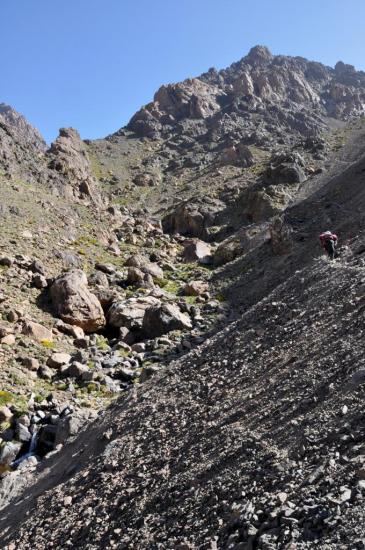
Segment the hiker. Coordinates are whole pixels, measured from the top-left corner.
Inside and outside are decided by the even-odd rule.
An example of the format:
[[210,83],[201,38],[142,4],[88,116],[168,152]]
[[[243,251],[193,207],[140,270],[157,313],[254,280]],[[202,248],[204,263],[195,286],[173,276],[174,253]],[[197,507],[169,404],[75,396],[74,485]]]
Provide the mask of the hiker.
[[327,253],[330,259],[333,260],[335,256],[335,247],[336,249],[338,239],[336,234],[335,234],[330,231],[326,231],[322,233],[321,233],[319,237],[321,245],[323,248]]

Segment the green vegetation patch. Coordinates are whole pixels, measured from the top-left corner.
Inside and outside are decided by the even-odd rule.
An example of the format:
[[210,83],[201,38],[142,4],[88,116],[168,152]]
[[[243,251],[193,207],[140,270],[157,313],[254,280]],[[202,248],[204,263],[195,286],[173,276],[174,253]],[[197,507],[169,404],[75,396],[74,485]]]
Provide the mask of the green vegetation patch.
[[9,392],[2,390],[0,392],[0,406],[4,406],[7,405],[13,401],[13,395]]
[[100,335],[96,335],[96,347],[100,350],[105,351],[109,349],[109,346],[108,341],[104,336]]

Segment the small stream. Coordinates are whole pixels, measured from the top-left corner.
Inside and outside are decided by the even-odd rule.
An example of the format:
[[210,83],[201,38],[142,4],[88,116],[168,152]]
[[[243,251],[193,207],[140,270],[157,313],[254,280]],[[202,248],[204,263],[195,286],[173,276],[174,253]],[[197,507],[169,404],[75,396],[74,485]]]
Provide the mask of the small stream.
[[38,435],[37,431],[34,431],[31,438],[29,448],[27,452],[12,462],[11,467],[15,469],[24,461],[30,457],[35,455],[35,451],[37,446]]

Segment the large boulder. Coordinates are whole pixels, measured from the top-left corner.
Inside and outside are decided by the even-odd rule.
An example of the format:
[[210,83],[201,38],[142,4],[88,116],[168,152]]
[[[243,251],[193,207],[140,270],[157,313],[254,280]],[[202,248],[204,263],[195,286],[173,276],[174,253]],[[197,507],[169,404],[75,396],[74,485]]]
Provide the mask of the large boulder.
[[52,368],[58,369],[64,365],[69,363],[71,359],[71,355],[67,353],[64,353],[56,352],[49,357],[47,361],[47,366],[48,366]]
[[86,275],[82,270],[76,269],[68,272],[57,278],[52,285],[50,291],[53,304],[56,314],[66,323],[80,327],[87,333],[94,332],[105,326],[105,319],[102,307],[95,295],[90,292]]
[[[157,263],[152,262],[145,257],[139,254],[136,254],[131,256],[126,260],[125,265],[128,267],[132,267],[136,268],[146,275],[150,275],[154,278],[163,278],[163,270],[159,267]],[[130,273],[131,278],[130,282],[134,282],[133,280],[134,276],[134,272]]]
[[98,415],[97,411],[90,409],[78,409],[73,412],[73,414],[65,416],[58,424],[55,434],[55,445],[62,443],[63,444],[69,437],[75,436],[89,426],[91,422],[95,420]]
[[12,441],[10,442],[5,442],[0,445],[0,466],[7,466],[11,464],[15,459],[20,451],[22,444],[21,442]]
[[4,422],[10,422],[14,416],[11,410],[5,405],[1,407],[0,408],[0,424]]
[[201,240],[197,239],[188,239],[184,241],[183,246],[184,246],[183,257],[186,262],[193,262],[197,261],[203,264],[210,264],[212,260],[211,250],[211,246],[207,243]]
[[199,280],[195,280],[197,281],[191,281],[187,283],[186,284],[183,289],[184,295],[189,296],[199,296],[209,290],[209,286],[207,282]]
[[52,331],[48,329],[42,325],[38,323],[29,320],[24,322],[22,332],[26,335],[35,340],[39,342],[46,341],[53,341],[53,336]]
[[195,236],[202,236],[205,232],[205,221],[203,213],[194,204],[188,203],[184,203],[176,208],[173,212],[165,217],[162,221],[164,231],[170,233],[178,233],[182,235]]
[[217,248],[214,254],[213,260],[214,266],[219,266],[223,265],[232,261],[243,252],[242,246],[239,239],[231,237],[220,244]]
[[154,286],[153,277],[149,274],[142,271],[136,267],[128,267],[127,283],[138,287],[145,288],[153,288]]
[[151,187],[155,186],[158,182],[156,176],[153,175],[148,173],[140,173],[142,174],[138,174],[134,177],[133,182],[136,186],[145,187]]
[[147,308],[144,315],[142,329],[147,338],[152,338],[160,336],[174,330],[192,329],[192,323],[190,317],[185,314],[183,314],[175,304],[161,304]]
[[218,266],[223,265],[234,260],[237,257],[247,253],[266,242],[270,239],[269,224],[267,223],[263,223],[259,224],[254,224],[242,229],[233,236],[220,243],[214,254],[214,265]]
[[243,192],[240,198],[240,203],[242,204],[243,210],[250,222],[257,223],[263,222],[280,213],[286,208],[293,196],[292,192],[284,185],[272,185],[265,188],[248,189]]
[[237,143],[231,145],[224,149],[221,158],[221,162],[223,165],[227,164],[238,165],[245,168],[250,166],[254,164],[254,157],[250,149],[245,144],[241,143]]
[[107,317],[108,324],[113,327],[116,328],[124,327],[130,330],[140,330],[142,327],[144,315],[147,308],[154,306],[158,306],[160,303],[159,299],[149,296],[136,298],[131,298],[121,302],[117,302],[113,303],[108,312]]

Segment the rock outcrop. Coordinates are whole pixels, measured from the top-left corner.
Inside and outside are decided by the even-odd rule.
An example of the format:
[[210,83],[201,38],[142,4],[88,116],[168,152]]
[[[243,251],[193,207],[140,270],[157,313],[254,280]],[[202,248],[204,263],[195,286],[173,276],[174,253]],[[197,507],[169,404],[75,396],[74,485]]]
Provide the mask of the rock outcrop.
[[47,152],[48,165],[51,170],[50,177],[54,179],[54,184],[62,187],[62,191],[66,196],[81,199],[85,199],[99,205],[103,202],[96,188],[96,181],[91,173],[91,169],[85,145],[82,141],[77,131],[72,128],[61,128],[58,138],[52,144],[50,148]]
[[247,253],[268,241],[270,237],[270,227],[268,223],[262,223],[260,224],[253,224],[240,230],[239,232],[221,242],[215,251],[214,254],[213,262],[215,266],[220,266],[232,261],[237,257]]
[[145,297],[128,299],[122,302],[117,302],[113,303],[108,312],[107,319],[109,325],[115,328],[126,328],[130,330],[140,330],[142,327],[143,321],[147,308],[161,305],[160,301],[152,296],[147,296]]
[[9,106],[2,103],[0,106],[0,169],[4,171],[8,176],[17,177],[23,177],[35,181],[40,178],[44,170],[43,161],[46,145],[38,130],[31,126],[23,116]]
[[283,255],[290,253],[293,246],[293,229],[285,221],[284,216],[277,216],[271,221],[270,226],[271,246],[274,254]]
[[164,231],[170,233],[178,233],[185,236],[202,238],[206,238],[208,234],[206,229],[216,224],[220,214],[224,209],[225,205],[219,200],[206,197],[205,198],[193,199],[180,204],[170,213],[163,218],[162,225]]
[[[144,274],[149,275],[153,278],[163,278],[163,270],[159,267],[157,263],[152,262],[139,253],[135,255],[131,256],[126,260],[125,265],[129,267],[137,269]],[[132,274],[129,275],[130,282],[134,282],[133,279],[134,278]],[[133,271],[134,276],[137,274]]]
[[[133,116],[128,126],[137,136],[158,139],[167,139],[168,146],[163,154],[170,158],[169,168],[188,166],[203,167],[214,161],[248,168],[254,163],[251,152],[246,147],[252,145],[268,151],[280,145],[291,146],[294,139],[310,138],[317,139],[328,127],[328,117],[344,120],[365,115],[365,74],[355,70],[352,66],[339,62],[334,69],[299,57],[274,56],[264,46],[256,46],[239,61],[220,71],[212,69],[197,78],[162,87],[156,93],[153,101],[144,107]],[[287,170],[286,177],[302,179],[304,175]]]
[[134,115],[128,126],[139,135],[147,137],[157,137],[164,124],[175,124],[183,118],[202,119],[208,118],[218,111],[220,107],[218,102],[219,92],[219,88],[210,85],[198,79],[188,79],[182,83],[163,86],[156,92],[153,102],[144,107]]
[[265,173],[265,181],[270,184],[274,185],[279,184],[291,184],[302,183],[306,178],[303,168],[304,162],[300,155],[296,154],[277,154],[271,159],[270,164]]
[[71,128],[62,128],[58,137],[48,150],[45,142],[38,131],[33,126],[29,124],[23,116],[7,105],[0,103],[0,168],[6,176],[21,178],[25,181],[38,182],[67,197],[85,201],[101,206],[103,202],[90,166],[86,144],[81,140],[77,131]]

